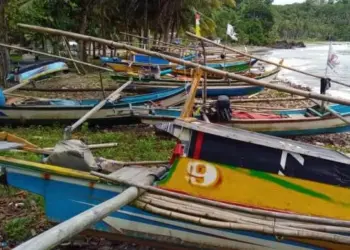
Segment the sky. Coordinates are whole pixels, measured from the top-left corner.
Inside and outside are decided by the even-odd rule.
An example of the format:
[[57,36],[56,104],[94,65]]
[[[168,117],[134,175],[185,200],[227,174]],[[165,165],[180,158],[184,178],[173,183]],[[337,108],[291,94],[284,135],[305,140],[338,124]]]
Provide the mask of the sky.
[[306,1],[304,0],[274,0],[273,4],[276,5],[282,5],[296,3],[300,3]]

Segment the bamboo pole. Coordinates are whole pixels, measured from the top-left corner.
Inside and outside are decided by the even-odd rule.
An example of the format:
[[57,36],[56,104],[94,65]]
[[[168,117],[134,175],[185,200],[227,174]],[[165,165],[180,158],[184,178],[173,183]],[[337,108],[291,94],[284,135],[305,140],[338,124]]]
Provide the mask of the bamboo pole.
[[10,88],[4,90],[3,92],[4,94],[8,94],[28,84],[32,82],[31,81],[27,81],[19,84],[16,84],[16,85]]
[[165,196],[153,195],[146,193],[140,197],[136,200],[139,201],[162,208],[171,210],[187,214],[223,221],[246,224],[258,224],[271,227],[277,227],[305,229],[316,231],[326,232],[331,233],[350,233],[350,227],[343,227],[331,226],[320,224],[315,224],[299,222],[298,223],[288,220],[282,220],[269,217],[259,217],[246,214],[237,213],[237,212],[220,209],[203,205],[200,205],[188,202],[182,202]]
[[290,108],[278,107],[271,107],[257,106],[259,105],[255,106],[243,105],[232,104],[231,107],[239,109],[254,109],[269,110],[273,111],[280,110],[290,110]]
[[275,102],[296,101],[300,101],[307,100],[307,98],[301,97],[297,97],[293,98],[264,98],[246,99],[234,99],[229,101],[232,103],[238,103],[255,102]]
[[291,227],[307,229],[318,231],[328,232],[335,233],[350,233],[350,228],[348,227],[330,226],[321,224],[317,224],[301,222],[294,222],[290,220],[278,219],[270,217],[252,215],[250,214],[244,214],[239,212],[221,209],[214,207],[181,200],[153,194],[147,193],[138,198],[138,201],[142,201],[148,204],[153,205],[160,207],[190,214],[197,215],[208,218],[218,219],[219,220],[240,223],[245,223],[260,224],[268,226],[272,226]]
[[[118,145],[118,143],[103,143],[99,144],[91,144],[86,146],[90,149],[95,149],[108,148],[117,147]],[[55,148],[51,147],[47,147],[49,148],[44,148],[44,150],[52,150]]]
[[29,52],[54,58],[61,59],[67,61],[73,62],[88,66],[94,68],[103,70],[111,72],[115,72],[111,69],[102,67],[92,64],[84,62],[77,60],[64,57],[50,54],[33,50],[28,49],[21,47],[9,45],[1,43],[0,42],[0,46],[3,47],[15,49]]
[[289,213],[285,213],[270,211],[266,210],[235,205],[207,199],[192,196],[184,194],[177,193],[151,186],[144,185],[124,180],[111,176],[106,175],[98,172],[92,171],[91,174],[98,177],[117,183],[122,184],[133,186],[143,189],[150,192],[162,195],[176,198],[181,200],[190,201],[201,204],[203,204],[220,208],[238,211],[246,213],[254,214],[262,216],[268,216],[285,219],[295,220],[308,222],[328,224],[329,225],[343,226],[350,227],[350,221],[339,220],[305,215],[301,215]]
[[[130,203],[143,193],[145,191],[135,187],[131,186],[118,195],[75,216],[63,222],[39,235],[13,249],[16,250],[44,250],[51,249],[61,243],[86,229],[92,225],[100,221],[111,213]],[[153,183],[155,179],[155,176],[149,175],[144,182],[148,185]],[[165,168],[160,168],[158,172],[159,174],[163,174],[165,172]]]
[[[99,88],[67,88],[69,89],[62,88],[64,89],[56,88],[51,88],[53,89],[47,88],[21,88],[19,89],[23,91],[40,92],[99,92],[102,90]],[[104,88],[105,91],[114,91],[117,89],[115,88]]]
[[[278,66],[280,66],[283,68],[300,73],[306,75],[321,79],[326,77],[322,76],[313,74],[300,70],[287,66],[283,65],[279,65],[279,64],[265,59],[248,54],[224,45],[220,44],[217,43],[213,41],[200,36],[198,36],[192,33],[188,32],[186,32],[187,35],[193,38],[199,39],[199,40],[207,42],[212,44],[218,47],[237,53],[248,57],[257,59],[257,60],[271,64]],[[339,81],[333,80],[331,80],[332,82],[337,83],[344,86],[350,87],[350,85]]]
[[25,95],[17,94],[9,93],[5,95],[7,96],[11,96],[23,98],[28,99],[33,99],[45,101],[51,100],[52,99],[39,97]]
[[95,106],[82,117],[72,125],[67,127],[65,130],[64,135],[65,140],[70,139],[72,131],[73,131],[83,123],[94,114],[98,111],[108,102],[113,102],[119,98],[120,96],[120,92],[124,90],[126,87],[132,83],[132,80],[130,80],[124,84],[112,93],[105,99]]
[[[63,36],[63,40],[69,56],[72,60],[74,60],[72,55],[70,49],[69,43],[65,36]],[[79,75],[83,75],[82,74],[79,69],[76,63],[76,62],[73,61],[73,64]]]
[[189,221],[189,222],[202,225],[209,227],[216,227],[237,230],[244,230],[270,234],[275,235],[279,235],[293,237],[313,239],[323,240],[328,241],[345,244],[350,244],[350,237],[334,234],[320,232],[316,232],[308,230],[283,228],[274,226],[272,227],[261,225],[240,224],[236,223],[212,220],[199,217],[176,212],[168,209],[163,209],[144,203],[145,202],[136,201],[135,204],[136,206],[152,213],[158,214],[179,220]]
[[[204,72],[204,79],[202,87],[202,97],[203,105],[205,105],[207,100],[207,72]],[[201,44],[203,52],[203,65],[206,65],[207,63],[206,52],[203,40],[201,43]]]
[[142,166],[153,165],[158,165],[167,164],[170,162],[166,161],[136,161],[128,162],[120,161],[116,161],[112,160],[114,161],[109,161],[109,162],[117,164],[121,166],[125,166],[138,165]]
[[346,105],[350,105],[350,101],[345,99],[332,97],[333,96],[327,96],[307,91],[296,89],[290,87],[273,84],[260,80],[253,79],[243,76],[208,67],[195,63],[187,61],[174,57],[160,53],[139,48],[105,39],[84,35],[79,34],[60,30],[37,26],[24,24],[18,24],[19,27],[34,31],[43,33],[47,33],[55,35],[65,35],[65,36],[83,40],[92,42],[93,41],[103,44],[119,48],[121,48],[152,56],[159,57],[171,61],[171,62],[195,68],[199,68],[207,72],[219,75],[225,78],[230,78],[256,85],[280,91],[315,99],[327,101]]

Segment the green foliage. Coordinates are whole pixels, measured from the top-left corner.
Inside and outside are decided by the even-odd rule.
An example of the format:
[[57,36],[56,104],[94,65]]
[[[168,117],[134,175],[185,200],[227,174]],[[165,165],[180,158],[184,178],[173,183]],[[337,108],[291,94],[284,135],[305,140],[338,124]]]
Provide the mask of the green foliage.
[[33,222],[33,218],[29,216],[25,217],[15,218],[7,222],[4,226],[4,231],[7,235],[9,239],[20,242],[30,238],[31,234],[30,230],[28,230],[28,229]]
[[[130,128],[126,130],[114,131],[97,131],[89,130],[86,124],[84,124],[81,129],[75,132],[72,136],[78,139],[83,139],[89,144],[95,144],[113,142],[117,142],[119,146],[112,148],[106,148],[92,151],[95,156],[125,161],[154,160],[167,160],[171,153],[174,146],[174,140],[168,139],[160,140],[154,133],[153,129],[149,128],[149,129]],[[24,138],[32,143],[41,147],[53,147],[58,141],[62,140],[64,127],[56,125],[52,127],[40,126],[35,126],[24,128],[4,128],[3,131],[15,134],[20,137]],[[25,152],[1,152],[0,155],[3,156],[15,157],[19,159],[38,161],[42,160],[42,156],[33,153]]]
[[[135,0],[131,1],[109,0],[68,0],[64,1],[58,0],[10,0],[7,9],[9,20],[11,38],[13,42],[20,41],[24,43],[34,43],[38,46],[45,46],[44,40],[49,40],[54,46],[58,44],[57,37],[27,32],[24,37],[15,25],[20,22],[56,28],[116,39],[120,39],[125,36],[118,34],[122,31],[130,33],[139,33],[146,28],[150,29],[153,35],[165,41],[169,41],[174,34],[182,34],[186,31],[194,31],[195,25],[194,15],[198,12],[201,16],[201,35],[212,37],[217,36],[231,42],[226,35],[226,27],[228,23],[235,26],[241,43],[265,44],[268,40],[269,34],[274,22],[271,12],[271,0],[244,0],[237,3],[233,0],[194,0],[190,1],[184,0]],[[145,23],[146,13],[147,9],[147,23]],[[244,26],[248,22],[247,28]]]
[[280,38],[284,39],[295,40],[309,39],[320,40],[326,40],[330,38],[333,40],[350,40],[350,4],[345,1],[338,1],[334,2],[332,1],[324,2],[326,1],[307,0],[305,3],[280,6],[273,6],[276,19],[275,28]]

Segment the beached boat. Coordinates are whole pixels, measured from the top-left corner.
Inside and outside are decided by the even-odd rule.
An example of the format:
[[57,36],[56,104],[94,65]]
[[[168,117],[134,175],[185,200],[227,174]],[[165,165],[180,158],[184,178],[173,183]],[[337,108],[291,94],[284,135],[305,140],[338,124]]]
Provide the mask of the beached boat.
[[[239,73],[245,72],[251,68],[257,61],[256,59],[249,59],[245,61],[224,62],[214,63],[207,63],[206,66],[213,68],[230,72]],[[191,69],[189,68],[182,67],[178,67],[174,69],[173,68],[172,73],[176,75],[180,75],[191,76]],[[208,73],[207,76],[210,79],[218,79],[223,78],[219,75],[217,75],[212,73]]]
[[[230,110],[231,116],[227,120],[219,119],[216,112],[208,116],[211,121],[226,126],[239,128],[262,133],[278,136],[288,136],[311,135],[333,133],[340,133],[350,131],[350,125],[346,123],[328,111],[317,106],[299,109],[279,110],[268,112],[251,112],[235,110]],[[148,124],[155,124],[167,121],[171,121],[179,117],[181,113],[181,109],[175,108],[164,109],[158,108],[153,108],[147,115],[143,115],[142,122]],[[335,104],[328,107],[350,122],[350,106]]]
[[[101,101],[97,99],[76,100],[64,99],[32,99],[18,97],[8,98],[5,106],[0,106],[0,124],[4,125],[15,124],[25,125],[36,124],[42,124],[51,125],[57,123],[69,124],[79,119]],[[155,93],[133,96],[124,97],[115,102],[107,104],[90,118],[89,124],[113,125],[119,123],[128,123],[140,121],[137,115],[141,115],[148,111],[144,105],[151,104],[156,104],[164,107],[182,104],[185,100],[187,95],[188,85],[176,89],[161,91]],[[133,107],[138,107],[138,109],[133,109]],[[145,107],[144,111],[141,107]]]
[[[214,81],[216,80],[207,82],[207,96],[211,97],[215,97],[220,95],[235,96],[241,96],[254,94],[263,90],[263,87],[259,86],[250,85],[243,82],[235,81]],[[183,85],[187,81],[162,81],[152,80],[148,82],[143,82],[142,80],[138,80],[137,77],[133,77],[134,83],[127,89],[142,92],[153,92],[168,89],[176,88]],[[257,71],[253,73],[248,72],[242,75],[259,80],[263,80],[269,82],[276,78],[277,75],[280,71],[280,67],[270,67],[262,71]],[[196,93],[198,97],[202,97],[202,86],[199,86]],[[118,76],[113,79],[117,80],[121,80],[120,76]],[[189,77],[188,81],[192,80]]]
[[[215,125],[197,121],[190,123],[178,120],[173,123],[163,124],[160,128],[178,137],[182,145],[177,146],[175,157],[170,169],[164,174],[163,167],[155,168],[135,166],[118,168],[109,175],[102,174],[98,177],[89,173],[56,166],[14,159],[0,156],[1,179],[3,183],[44,196],[46,216],[52,221],[57,223],[62,222],[122,193],[126,186],[134,185],[144,187],[148,192],[132,203],[110,214],[90,228],[103,233],[105,237],[136,238],[178,247],[187,247],[197,249],[349,249],[350,237],[350,208],[348,198],[350,194],[350,159],[344,155],[337,152],[306,144]],[[143,185],[145,178],[150,175],[156,175],[159,180],[152,186]],[[102,171],[108,162],[99,164]]]
[[7,81],[12,82],[21,83],[33,81],[37,80],[41,78],[55,73],[62,72],[68,72],[69,69],[67,64],[65,62],[58,60],[49,60],[40,62],[37,63],[31,64],[21,67],[16,67],[14,71],[13,71],[8,74]]

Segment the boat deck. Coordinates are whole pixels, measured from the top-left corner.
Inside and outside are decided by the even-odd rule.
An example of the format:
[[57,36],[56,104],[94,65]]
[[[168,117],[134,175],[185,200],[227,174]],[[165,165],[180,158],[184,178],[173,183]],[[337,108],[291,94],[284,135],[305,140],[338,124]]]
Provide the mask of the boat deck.
[[135,183],[144,185],[145,184],[149,184],[147,181],[147,177],[151,175],[153,176],[160,177],[159,174],[159,167],[152,167],[132,166],[125,166],[115,171],[108,175],[108,176],[121,182],[133,182]]
[[13,142],[1,141],[0,142],[0,151],[3,151],[13,149],[17,149],[23,147],[23,144]]
[[186,128],[193,129],[198,131],[232,139],[269,147],[285,150],[291,152],[302,154],[306,154],[315,157],[329,160],[346,164],[350,164],[350,158],[344,154],[340,152],[309,144],[288,139],[281,138],[257,133],[249,131],[236,128],[233,128],[216,124],[208,123],[201,121],[197,121],[189,123],[178,119],[174,121],[174,125]]

